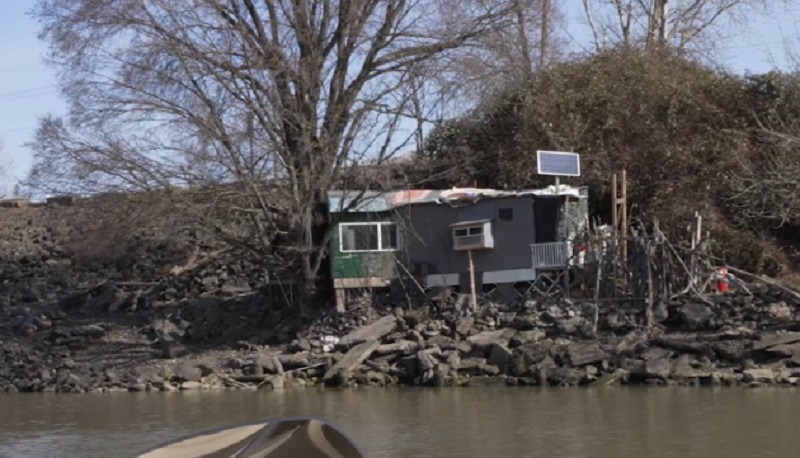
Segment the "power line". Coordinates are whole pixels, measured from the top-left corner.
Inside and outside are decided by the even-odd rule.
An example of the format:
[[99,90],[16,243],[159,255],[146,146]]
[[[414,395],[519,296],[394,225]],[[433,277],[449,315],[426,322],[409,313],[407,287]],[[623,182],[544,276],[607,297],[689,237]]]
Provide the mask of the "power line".
[[49,90],[36,93],[31,93],[17,96],[13,97],[0,98],[0,102],[7,102],[41,96],[54,94],[58,92],[54,90]]
[[0,130],[0,135],[15,132],[27,130],[36,127],[36,124],[31,124],[29,125],[23,126],[2,130]]
[[44,95],[52,93],[56,91],[56,86],[52,85],[38,87],[1,93],[0,94],[0,101],[18,100],[18,99],[37,96]]

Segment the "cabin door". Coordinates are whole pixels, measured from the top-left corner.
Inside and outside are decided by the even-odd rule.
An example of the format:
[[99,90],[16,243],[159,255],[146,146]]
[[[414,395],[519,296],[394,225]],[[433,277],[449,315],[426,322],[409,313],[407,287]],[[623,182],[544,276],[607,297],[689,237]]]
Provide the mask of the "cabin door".
[[534,219],[535,243],[546,243],[559,241],[562,212],[561,211],[564,200],[562,196],[537,196],[534,200]]

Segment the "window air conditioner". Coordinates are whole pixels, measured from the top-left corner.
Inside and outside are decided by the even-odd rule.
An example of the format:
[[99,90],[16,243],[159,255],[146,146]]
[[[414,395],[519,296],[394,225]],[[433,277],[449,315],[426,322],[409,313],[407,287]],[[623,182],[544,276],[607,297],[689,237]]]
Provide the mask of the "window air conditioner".
[[475,221],[461,222],[451,225],[453,244],[453,250],[457,251],[494,248],[494,240],[492,235],[491,220],[483,220],[481,221]]

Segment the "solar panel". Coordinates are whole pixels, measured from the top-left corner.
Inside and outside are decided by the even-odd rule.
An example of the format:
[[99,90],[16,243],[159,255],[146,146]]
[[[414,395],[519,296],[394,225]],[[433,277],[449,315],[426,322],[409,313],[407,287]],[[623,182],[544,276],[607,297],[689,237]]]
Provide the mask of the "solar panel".
[[572,176],[580,176],[580,162],[579,153],[544,151],[539,150],[537,153],[537,164],[538,174],[543,175]]

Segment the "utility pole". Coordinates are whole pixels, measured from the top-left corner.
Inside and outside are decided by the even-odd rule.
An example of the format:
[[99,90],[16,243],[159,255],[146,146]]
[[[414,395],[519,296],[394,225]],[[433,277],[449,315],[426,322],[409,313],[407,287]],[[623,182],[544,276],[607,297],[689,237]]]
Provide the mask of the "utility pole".
[[656,0],[660,2],[661,7],[660,11],[659,36],[660,45],[663,46],[667,44],[669,29],[668,31],[669,11],[669,0]]
[[550,36],[551,4],[551,0],[542,0],[541,11],[540,47],[539,58],[539,67],[540,69],[545,67],[547,63],[550,43]]

